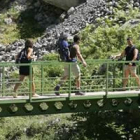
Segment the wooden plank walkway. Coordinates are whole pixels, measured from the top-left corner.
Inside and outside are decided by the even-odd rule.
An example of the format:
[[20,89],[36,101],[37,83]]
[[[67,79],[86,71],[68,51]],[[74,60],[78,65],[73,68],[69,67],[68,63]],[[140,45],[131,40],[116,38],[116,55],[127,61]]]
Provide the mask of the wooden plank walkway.
[[[108,96],[115,96],[113,97],[120,95],[124,97],[125,96],[127,97],[129,95],[136,95],[140,94],[140,91],[132,90],[128,90],[126,91],[116,91],[108,92]],[[72,92],[71,97],[84,97],[82,98],[86,97],[91,96],[89,97],[93,96],[91,97],[100,96],[102,97],[106,94],[105,91],[101,91],[99,92],[86,92],[85,95],[75,95],[75,93],[73,93]],[[64,93],[60,94],[60,96],[56,96],[55,94],[48,94],[37,97],[32,97],[32,99],[51,99],[60,98],[64,98],[68,97],[68,93],[66,93],[62,94]],[[13,96],[8,96],[0,97],[0,101],[4,101],[5,99],[5,101],[12,100],[22,100],[22,99],[24,100],[29,99],[29,96],[20,96],[19,94],[18,98],[13,98]]]

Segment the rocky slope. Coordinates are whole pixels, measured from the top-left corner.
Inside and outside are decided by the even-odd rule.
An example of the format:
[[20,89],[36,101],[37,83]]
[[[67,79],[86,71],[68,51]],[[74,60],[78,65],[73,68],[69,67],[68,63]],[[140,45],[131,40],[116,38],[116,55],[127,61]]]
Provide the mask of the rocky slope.
[[[87,2],[82,4],[75,8],[71,7],[68,11],[65,12],[61,10],[51,6],[50,5],[44,6],[44,3],[43,3],[39,1],[36,2],[32,5],[25,5],[26,1],[27,0],[16,0],[17,4],[18,10],[25,10],[26,8],[30,9],[34,9],[36,12],[35,18],[38,23],[44,28],[46,28],[46,30],[43,36],[37,39],[36,43],[35,44],[35,55],[36,53],[38,59],[41,59],[44,54],[47,54],[51,52],[55,52],[56,50],[56,42],[62,32],[67,32],[72,35],[78,33],[81,29],[85,28],[88,24],[95,24],[98,17],[100,17],[108,15],[113,14],[113,8],[118,6],[118,0],[87,0]],[[2,62],[6,62],[13,61],[14,63],[14,57],[19,50],[24,47],[24,40],[18,40],[11,44],[6,46],[0,44],[0,61]],[[128,0],[128,2],[125,2],[125,5],[124,10],[130,4],[135,7],[140,7],[140,1],[138,0]],[[12,22],[12,19],[7,20],[5,19],[6,24],[11,24],[8,22]],[[45,11],[44,9],[45,6]]]

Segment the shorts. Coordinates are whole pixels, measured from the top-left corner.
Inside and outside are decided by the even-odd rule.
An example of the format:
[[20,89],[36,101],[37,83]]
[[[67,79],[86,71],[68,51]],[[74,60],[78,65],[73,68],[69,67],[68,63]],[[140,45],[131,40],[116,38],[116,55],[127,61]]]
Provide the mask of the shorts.
[[[77,63],[71,63],[71,71],[74,75],[76,77],[80,76],[80,68]],[[63,76],[69,76],[69,65],[67,65],[64,67],[64,71]]]
[[136,73],[136,66],[132,66],[126,65],[124,66],[124,70],[129,70],[129,72],[134,73]]
[[[29,76],[30,74],[30,66],[20,66],[19,69],[19,74],[22,75]],[[32,75],[33,73],[33,68],[32,70]]]

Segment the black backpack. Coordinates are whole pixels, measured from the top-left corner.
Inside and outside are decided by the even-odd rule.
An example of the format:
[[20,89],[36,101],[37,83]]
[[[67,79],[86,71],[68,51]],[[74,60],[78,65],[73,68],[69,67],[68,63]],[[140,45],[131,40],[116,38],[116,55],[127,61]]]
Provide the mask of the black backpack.
[[27,53],[26,49],[22,49],[24,50],[21,50],[17,57],[15,64],[16,62],[16,64],[21,63],[29,63],[30,59],[29,61],[27,57]]

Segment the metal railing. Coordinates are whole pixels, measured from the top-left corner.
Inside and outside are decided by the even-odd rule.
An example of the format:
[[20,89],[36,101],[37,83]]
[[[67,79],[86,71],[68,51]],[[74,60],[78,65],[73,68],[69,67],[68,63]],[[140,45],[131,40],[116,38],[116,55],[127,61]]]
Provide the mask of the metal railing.
[[[34,82],[36,87],[36,93],[40,95],[41,96],[49,96],[55,98],[54,88],[59,82],[63,72],[63,69],[65,65],[69,65],[69,76],[67,80],[66,80],[60,90],[60,95],[65,95],[70,98],[76,90],[75,87],[75,82],[74,78],[75,78],[72,72],[72,67],[73,63],[67,63],[54,61],[50,61],[46,62],[41,61],[39,62],[34,62],[30,64],[26,64],[4,63],[0,63],[0,85],[1,87],[0,92],[1,98],[12,96],[13,92],[14,85],[18,82],[19,77],[18,72],[18,67],[21,66],[30,66],[30,73],[29,78],[28,78],[23,82],[21,84],[17,92],[19,96],[22,96],[27,95],[29,100],[32,101],[32,85],[33,81],[31,80],[33,75],[34,78]],[[107,59],[108,60],[87,60],[87,68],[83,67],[80,63],[79,65],[81,69],[81,90],[87,93],[90,92],[105,92],[105,96],[109,96],[108,95],[109,92],[118,91],[122,89],[122,82],[124,79],[123,66],[124,66],[126,62],[124,61],[119,61],[115,60],[115,61]],[[127,87],[128,90],[137,89],[137,85],[134,78],[130,76],[129,81]],[[137,65],[137,73],[139,77],[140,71],[140,65],[139,61],[134,61]],[[32,73],[32,69],[33,67],[33,71]]]

